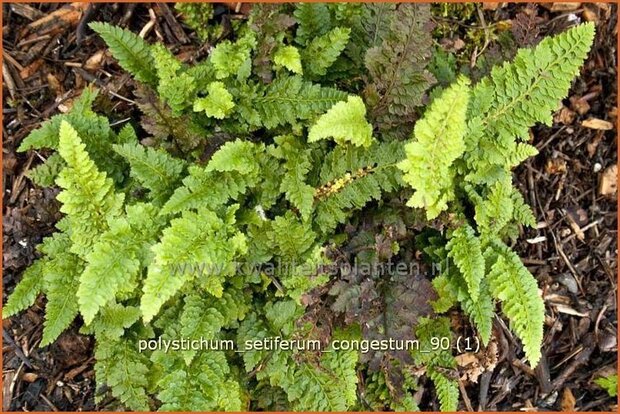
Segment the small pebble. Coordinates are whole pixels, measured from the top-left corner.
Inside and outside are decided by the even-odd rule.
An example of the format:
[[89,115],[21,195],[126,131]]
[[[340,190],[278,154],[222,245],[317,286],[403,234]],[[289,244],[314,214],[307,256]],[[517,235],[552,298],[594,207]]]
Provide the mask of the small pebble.
[[593,167],[593,172],[596,173],[597,173],[602,170],[602,165],[599,163],[595,163]]
[[573,276],[568,274],[563,274],[558,277],[558,282],[559,282],[567,288],[569,292],[573,294],[577,294],[579,290],[578,291],[578,286]]

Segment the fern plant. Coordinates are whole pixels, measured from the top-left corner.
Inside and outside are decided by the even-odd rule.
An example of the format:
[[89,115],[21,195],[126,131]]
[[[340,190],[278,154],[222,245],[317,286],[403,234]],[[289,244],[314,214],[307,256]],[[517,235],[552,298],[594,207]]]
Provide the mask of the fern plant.
[[[427,94],[434,81],[427,68],[430,62],[429,6],[408,4],[313,4],[256,6],[248,20],[235,25],[234,36],[218,41],[205,60],[186,66],[161,45],[148,43],[129,31],[102,23],[91,23],[121,67],[141,83],[136,91],[144,130],[153,136],[141,143],[130,123],[117,130],[93,110],[98,92],[88,87],[69,113],[53,117],[21,142],[20,151],[45,148],[56,152],[29,175],[38,185],[57,185],[64,218],[56,224],[59,231],[39,245],[40,258],[28,268],[3,309],[6,318],[31,306],[41,292],[47,298],[41,347],[51,343],[73,324],[96,339],[96,377],[121,406],[132,410],[199,411],[260,409],[265,410],[343,411],[369,408],[412,410],[420,405],[414,396],[424,374],[434,385],[439,407],[450,412],[458,408],[458,386],[449,372],[456,368],[452,349],[394,354],[383,358],[331,347],[335,341],[359,341],[396,334],[426,343],[436,336],[451,338],[448,320],[440,315],[458,303],[470,318],[484,344],[490,340],[492,319],[498,302],[533,367],[539,361],[545,310],[534,278],[509,246],[523,225],[535,225],[534,215],[511,182],[511,169],[535,152],[524,140],[532,124],[547,121],[585,58],[594,33],[592,25],[581,25],[523,52],[474,86],[463,76],[450,87]],[[353,278],[333,269],[342,263],[332,253],[353,248],[365,238],[390,246],[368,260],[374,263],[388,257],[411,262],[404,236],[351,234],[368,211],[397,211],[388,221],[421,235],[439,221],[443,224],[433,237],[419,237],[419,246],[445,270],[431,281],[438,295],[421,295],[394,275]],[[292,341],[318,341],[323,350],[243,349],[242,345],[275,337]],[[212,20],[211,8],[179,7],[189,25]],[[320,313],[328,291],[335,297],[334,312],[346,315],[328,322]],[[179,339],[221,344],[232,342],[237,347],[184,347]],[[406,316],[414,302],[426,308],[412,327]],[[382,300],[383,314],[361,316],[354,310],[369,309]],[[216,27],[201,27],[198,36],[211,39]],[[430,290],[430,281],[423,277],[416,285]]]

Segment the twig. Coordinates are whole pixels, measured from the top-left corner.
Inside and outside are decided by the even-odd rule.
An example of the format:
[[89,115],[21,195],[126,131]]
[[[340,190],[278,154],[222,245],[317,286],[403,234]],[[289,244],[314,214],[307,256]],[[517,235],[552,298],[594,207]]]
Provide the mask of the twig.
[[478,57],[482,55],[489,45],[490,43],[490,33],[484,17],[484,14],[479,5],[477,3],[476,7],[477,13],[482,27],[484,31],[485,37],[485,42],[482,48],[478,51],[476,47],[470,63],[470,67],[474,69]]
[[183,30],[180,24],[178,23],[168,5],[164,3],[157,3],[158,8],[162,14],[173,34],[181,44],[186,44],[190,42],[189,38],[187,36]]
[[581,277],[566,255],[558,241],[553,231],[550,232],[554,241],[554,245],[560,256],[562,258],[573,275],[579,287],[580,292],[585,295],[582,285],[580,281]]
[[100,4],[92,3],[88,5],[88,6],[81,18],[77,26],[76,31],[76,44],[78,48],[81,46],[82,41],[85,36],[84,35],[85,30],[88,23],[94,16],[95,13],[100,6]]
[[25,355],[21,349],[15,342],[5,329],[3,329],[3,340],[7,343],[14,348],[14,351],[16,355],[28,368],[33,369],[35,369],[34,368],[27,356]]
[[486,406],[488,399],[488,393],[490,382],[492,376],[492,372],[484,372],[481,376],[480,380],[479,399],[479,404],[478,411],[486,411]]
[[467,409],[467,411],[473,412],[474,410],[471,403],[466,390],[462,381],[459,378],[458,383],[458,385],[460,390],[463,401]]
[[2,67],[2,69],[3,79],[8,89],[12,99],[15,99],[15,84],[13,79],[5,62],[3,62]]
[[552,142],[555,138],[561,134],[566,128],[566,126],[562,126],[559,130],[554,133],[541,145],[536,147],[539,152]]
[[40,396],[50,407],[54,412],[58,412],[59,411],[57,407],[43,394],[40,394]]
[[561,387],[564,383],[573,373],[579,366],[585,363],[589,360],[590,356],[595,348],[593,335],[591,334],[584,338],[584,343],[588,343],[590,344],[587,348],[582,348],[581,352],[578,353],[575,358],[556,378],[552,383],[552,390],[556,390]]

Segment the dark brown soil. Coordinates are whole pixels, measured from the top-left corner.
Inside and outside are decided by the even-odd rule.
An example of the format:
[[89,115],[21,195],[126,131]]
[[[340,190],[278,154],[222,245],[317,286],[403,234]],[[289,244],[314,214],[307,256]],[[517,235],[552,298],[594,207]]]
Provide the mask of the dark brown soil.
[[[493,371],[482,374],[476,383],[462,382],[466,394],[463,408],[492,410],[617,411],[617,402],[591,381],[596,377],[617,371],[617,195],[606,187],[617,180],[610,168],[617,166],[617,72],[617,6],[586,4],[572,10],[538,9],[529,20],[523,16],[526,5],[508,5],[482,12],[487,24],[510,20],[522,45],[536,42],[536,36],[558,31],[570,16],[597,21],[597,42],[561,110],[556,113],[553,126],[532,128],[532,140],[541,153],[515,171],[516,180],[540,222],[539,228],[527,230],[517,245],[518,252],[538,280],[545,300],[547,317],[542,362],[534,372],[515,356],[515,340],[502,319],[496,319],[495,327],[498,339],[499,362]],[[105,45],[84,24],[89,20],[109,21],[139,32],[155,16],[156,22],[146,39],[163,41],[188,61],[206,52],[193,33],[174,19],[173,5],[141,4],[111,4],[89,5],[69,13],[59,12],[63,4],[3,4],[3,287],[3,302],[26,268],[37,256],[34,247],[54,230],[54,224],[60,217],[55,191],[35,188],[25,174],[48,153],[15,153],[20,141],[44,120],[59,112],[91,81],[104,88],[99,108],[114,121],[136,115],[132,83],[105,53]],[[93,347],[91,338],[77,334],[77,326],[64,333],[55,344],[40,349],[44,301],[41,297],[31,309],[3,322],[3,411],[55,411],[96,410]],[[592,118],[613,123],[612,130],[593,129],[581,123]],[[235,6],[220,5],[215,13],[235,14]],[[58,17],[42,25],[33,23],[55,11]]]

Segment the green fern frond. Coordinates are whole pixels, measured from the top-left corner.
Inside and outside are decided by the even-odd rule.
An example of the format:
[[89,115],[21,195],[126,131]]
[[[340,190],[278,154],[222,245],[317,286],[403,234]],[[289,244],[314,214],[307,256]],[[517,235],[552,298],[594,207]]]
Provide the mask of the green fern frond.
[[613,374],[606,377],[601,377],[594,379],[594,383],[605,390],[610,397],[616,397],[618,392],[618,374]]
[[45,267],[44,276],[44,289],[47,301],[43,333],[43,335],[40,345],[42,347],[50,344],[72,323],[78,313],[78,305],[75,298],[78,287],[79,276],[84,267],[83,261],[73,254],[65,252],[56,256],[53,260],[48,262]]
[[125,143],[127,144],[113,146],[114,151],[124,158],[129,164],[131,168],[130,173],[132,177],[149,190],[152,198],[157,204],[162,204],[180,184],[182,174],[186,165],[184,161],[172,157],[166,152],[143,146],[137,143]]
[[149,411],[150,406],[147,394],[149,366],[148,358],[138,351],[138,344],[130,340],[124,341],[98,341],[95,350],[95,371],[98,382],[107,384],[111,389],[112,395],[120,400],[129,409],[137,411]]
[[491,264],[489,273],[487,277],[492,295],[502,302],[502,311],[510,321],[511,327],[521,339],[525,353],[532,367],[536,366],[540,359],[543,336],[544,314],[544,303],[539,293],[536,280],[523,264],[518,256],[510,248],[499,241],[495,241],[485,254]]
[[[92,87],[86,87],[74,102],[72,108],[68,113],[53,116],[50,120],[43,122],[39,128],[31,132],[21,143],[17,151],[22,152],[31,149],[41,149],[46,148],[58,150],[60,127],[63,121],[68,122],[77,132],[86,146],[86,150],[99,169],[104,172],[118,184],[124,179],[123,171],[125,167],[120,158],[114,154],[110,155],[112,143],[118,142],[118,137],[113,131],[107,118],[96,114],[92,109],[94,102],[98,95],[98,90]],[[56,162],[57,158],[53,155],[49,158],[54,160],[53,170],[46,168],[43,172],[46,180],[57,177],[60,162]],[[51,176],[52,172],[56,175]]]
[[[573,28],[557,36],[546,38],[533,49],[523,49],[519,51],[513,62],[494,69],[489,77],[484,79],[473,89],[471,106],[469,111],[470,117],[466,138],[468,167],[471,172],[469,179],[479,183],[485,176],[474,174],[478,171],[488,170],[489,166],[496,165],[508,170],[525,158],[535,153],[531,146],[518,146],[515,137],[526,141],[529,137],[529,128],[538,122],[550,125],[552,112],[556,109],[560,100],[565,97],[573,79],[586,57],[592,43],[595,31],[594,24],[588,23]],[[492,158],[488,155],[492,153],[496,155]]]
[[92,22],[88,26],[100,35],[106,43],[115,59],[117,59],[121,67],[131,73],[137,80],[153,86],[157,83],[157,76],[155,70],[155,61],[151,53],[150,47],[142,38],[127,30],[106,23],[96,22]]
[[2,313],[3,318],[7,318],[14,315],[31,306],[35,301],[44,286],[44,271],[47,265],[46,259],[39,259],[25,270],[19,282],[9,297],[6,304],[3,306]]
[[203,41],[207,41],[210,33],[208,25],[209,20],[213,18],[214,12],[214,4],[210,3],[175,3],[175,10],[179,11],[184,21],[190,28],[196,32],[199,38]]
[[[181,326],[180,332],[183,337],[192,340],[199,340],[204,339],[208,340],[216,338],[222,328],[230,325],[240,319],[242,319],[247,311],[247,306],[243,301],[244,297],[241,291],[230,290],[232,291],[225,290],[221,298],[206,297],[199,293],[190,294],[185,297],[183,310],[179,321]],[[191,363],[196,354],[195,350],[184,351],[184,357],[187,364]]]
[[155,69],[158,78],[157,91],[161,99],[172,109],[173,113],[178,114],[189,107],[195,96],[196,90],[196,80],[184,70],[181,63],[167,48],[160,44],[153,46],[151,51],[154,61]]
[[330,137],[333,137],[338,144],[343,145],[348,141],[357,146],[369,147],[373,143],[372,132],[372,127],[366,120],[366,108],[361,98],[354,96],[350,96],[346,102],[338,102],[319,118],[315,124],[310,128],[308,136],[308,142],[313,142]]
[[513,217],[514,207],[512,196],[514,191],[511,186],[503,182],[497,182],[490,187],[485,199],[478,196],[470,190],[469,194],[475,201],[475,220],[480,232],[484,236],[488,235],[495,236],[501,233],[502,229],[508,224]]
[[116,302],[112,302],[101,308],[99,315],[89,326],[83,326],[79,333],[91,334],[95,334],[98,341],[115,341],[119,340],[126,330],[136,323],[140,318],[140,312],[139,308],[131,306],[125,306]]
[[443,273],[432,280],[433,287],[437,293],[437,299],[432,302],[433,309],[438,313],[445,313],[457,303],[458,299],[458,288],[448,273]]
[[312,245],[316,238],[316,234],[312,230],[310,222],[302,223],[289,212],[286,215],[277,217],[272,221],[271,230],[268,235],[276,252],[283,257],[289,259],[295,259],[304,255]]
[[435,386],[442,411],[456,411],[458,407],[459,391],[458,385],[456,381],[446,376],[445,372],[456,368],[456,361],[452,355],[451,350],[447,350],[443,348],[432,348],[431,338],[451,338],[450,322],[448,318],[442,317],[434,319],[421,318],[415,330],[417,340],[421,343],[421,348],[413,351],[414,360],[419,364],[425,364],[426,368],[427,374]]
[[513,212],[513,217],[516,222],[522,225],[527,226],[532,228],[536,228],[537,222],[536,218],[530,206],[526,204],[524,198],[520,192],[516,190],[512,192]]
[[454,200],[452,164],[464,151],[463,135],[465,128],[465,118],[469,96],[468,86],[469,82],[463,77],[459,82],[452,86],[433,102],[423,118],[417,122],[413,134],[414,141],[404,146],[408,157],[397,166],[405,173],[403,179],[416,190],[413,196],[406,205],[413,207],[425,208],[428,220],[434,219],[448,207],[448,202]]
[[259,168],[255,156],[262,153],[264,149],[263,145],[258,145],[248,141],[237,140],[225,143],[212,157],[205,170],[207,172],[213,171],[224,172],[229,172],[236,171],[242,174],[246,174],[256,173]]
[[335,228],[338,223],[343,223],[352,212],[365,206],[369,201],[381,199],[382,194],[390,192],[402,187],[402,179],[399,171],[396,167],[396,163],[404,157],[404,152],[401,144],[397,142],[389,143],[375,143],[367,149],[363,148],[349,148],[338,146],[325,157],[320,174],[320,182],[324,184],[315,190],[315,222],[322,232],[327,233]]
[[313,38],[303,50],[301,57],[304,69],[306,69],[305,74],[312,78],[324,76],[343,51],[349,41],[350,29],[337,27],[321,36]]
[[294,73],[299,75],[303,74],[303,70],[301,58],[299,51],[296,47],[288,45],[280,47],[276,52],[273,59],[276,65],[284,67],[290,71]]
[[264,153],[264,146],[255,144],[248,141],[237,140],[225,144],[214,154],[206,167],[190,166],[189,174],[183,181],[183,187],[178,188],[163,207],[162,214],[167,214],[200,207],[214,208],[224,204],[230,199],[235,199],[249,187],[257,183],[260,177],[261,165],[259,161]]
[[219,80],[234,76],[240,80],[245,79],[250,75],[251,67],[251,51],[256,47],[256,39],[254,33],[248,31],[244,36],[240,38],[234,43],[228,40],[221,41],[211,52],[209,61],[215,70],[215,77]]
[[224,353],[216,351],[203,352],[188,366],[180,367],[163,377],[158,383],[160,391],[156,397],[163,403],[159,411],[242,411],[241,391],[238,383],[230,378],[230,370]]
[[110,221],[110,229],[102,234],[90,253],[86,257],[87,265],[80,277],[80,284],[77,294],[78,303],[86,325],[91,323],[100,309],[124,293],[132,292],[137,286],[137,279],[147,259],[147,251],[155,241],[155,237],[161,225],[157,220],[157,209],[149,204],[137,204],[127,207],[127,216]]
[[479,334],[480,338],[484,344],[488,344],[490,340],[492,331],[492,323],[495,312],[495,303],[491,294],[488,281],[485,278],[480,284],[478,297],[474,301],[469,293],[467,288],[464,284],[459,290],[458,299],[463,310],[474,324]]
[[152,247],[155,256],[149,268],[143,288],[144,293],[141,298],[141,308],[145,322],[150,321],[158,312],[161,306],[178,291],[189,280],[197,278],[204,289],[215,297],[221,297],[223,292],[222,285],[225,277],[234,273],[236,269],[233,260],[237,255],[245,253],[247,249],[245,237],[232,226],[231,217],[224,221],[211,211],[206,209],[201,209],[197,212],[185,211],[181,217],[171,221],[170,227],[165,229],[159,243]]
[[134,278],[140,269],[140,263],[136,256],[134,247],[126,244],[132,241],[132,231],[128,223],[124,220],[117,220],[107,232],[103,233],[99,239],[94,245],[92,251],[85,257],[88,263],[80,278],[80,284],[77,294],[78,303],[86,325],[90,324],[99,310],[114,298],[119,289]]
[[207,96],[195,100],[193,108],[195,112],[205,111],[206,115],[218,119],[222,119],[229,115],[234,107],[233,97],[228,91],[222,82],[216,81],[218,82],[213,82],[208,85],[206,90]]
[[42,164],[33,169],[28,171],[27,176],[37,185],[43,187],[49,187],[53,186],[58,175],[65,166],[65,164],[62,158],[58,153],[54,153]]
[[120,210],[124,199],[123,194],[115,194],[113,182],[103,173],[98,171],[94,163],[89,157],[84,145],[73,128],[66,121],[62,121],[60,126],[58,151],[65,161],[67,165],[58,176],[57,183],[64,190],[56,197],[62,204],[61,211],[67,214],[71,229],[71,238],[72,242],[71,251],[83,257],[87,255],[100,234],[107,230],[107,219],[120,215]]
[[294,125],[299,120],[306,120],[311,119],[328,110],[335,104],[346,99],[348,95],[336,89],[322,86],[305,81],[299,76],[280,76],[264,89],[264,93],[252,99],[251,104],[259,115],[261,124],[268,128],[274,128],[280,125],[290,124]]
[[474,302],[478,300],[480,285],[485,273],[485,264],[482,252],[481,244],[474,231],[468,224],[464,224],[454,231],[446,247],[448,251],[448,256],[454,261],[466,283],[469,294]]
[[448,412],[456,412],[458,407],[458,401],[460,395],[458,385],[454,380],[448,378],[441,373],[434,370],[430,370],[429,375],[435,387],[440,404],[441,411]]
[[293,14],[298,23],[295,40],[299,44],[304,45],[311,40],[328,32],[331,28],[331,14],[326,4],[320,3],[298,3]]
[[281,136],[274,139],[277,145],[272,151],[273,155],[279,159],[283,159],[285,172],[280,185],[279,191],[285,193],[286,199],[290,201],[293,206],[299,210],[303,219],[307,221],[313,209],[314,188],[306,183],[306,178],[312,166],[311,161],[311,151],[305,148],[302,142],[294,137],[290,136]]

